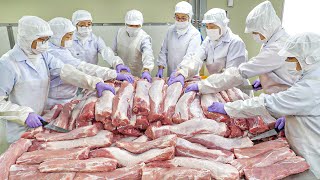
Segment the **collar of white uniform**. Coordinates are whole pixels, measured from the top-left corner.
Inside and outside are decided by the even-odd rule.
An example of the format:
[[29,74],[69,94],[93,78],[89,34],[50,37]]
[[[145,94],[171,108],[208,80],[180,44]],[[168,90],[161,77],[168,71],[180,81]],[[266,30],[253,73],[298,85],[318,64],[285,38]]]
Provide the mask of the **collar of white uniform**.
[[25,61],[29,58],[27,56],[20,47],[16,44],[13,48],[14,53],[12,54],[15,58],[15,60],[20,62],[21,61]]

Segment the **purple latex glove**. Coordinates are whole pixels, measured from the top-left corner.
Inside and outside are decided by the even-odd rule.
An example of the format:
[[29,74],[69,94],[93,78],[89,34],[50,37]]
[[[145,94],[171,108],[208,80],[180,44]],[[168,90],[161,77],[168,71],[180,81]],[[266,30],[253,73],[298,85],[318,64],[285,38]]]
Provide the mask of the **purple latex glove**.
[[183,87],[184,85],[184,81],[185,79],[183,75],[179,74],[178,76],[174,77],[170,77],[167,84],[168,84],[169,87],[171,84],[172,84],[176,82],[180,82],[182,85]]
[[148,81],[149,82],[151,83],[152,79],[152,78],[149,72],[148,71],[144,71],[146,72],[143,72],[141,78],[143,79],[147,79]]
[[199,92],[198,83],[194,83],[189,85],[186,87],[185,93],[192,91]]
[[35,128],[41,126],[42,126],[42,124],[40,120],[46,121],[42,118],[42,117],[35,113],[29,113],[29,114],[25,122],[27,126],[31,128]]
[[106,90],[108,90],[112,92],[114,94],[115,94],[115,90],[114,87],[113,87],[102,82],[100,82],[96,84],[97,94],[98,92],[98,97],[101,97],[102,96],[102,92]]
[[159,68],[157,73],[156,76],[156,77],[161,78],[163,78],[163,69],[161,68]]
[[121,73],[117,73],[117,75],[116,80],[123,81],[127,81],[131,83],[132,85],[134,81],[134,80],[133,76],[130,74]]
[[276,128],[279,130],[280,130],[284,129],[285,125],[285,117],[280,117],[282,118],[279,118],[276,120],[275,127]]
[[212,105],[208,107],[208,111],[211,112],[213,112],[227,115],[226,111],[224,109],[224,104],[219,102],[213,102],[213,103]]
[[116,67],[117,74],[118,73],[120,73],[122,71],[126,71],[130,73],[131,72],[129,68],[129,67],[126,66],[122,64],[118,64]]
[[256,79],[253,83],[253,87],[254,89],[252,90],[257,91],[262,89],[261,83],[259,79]]

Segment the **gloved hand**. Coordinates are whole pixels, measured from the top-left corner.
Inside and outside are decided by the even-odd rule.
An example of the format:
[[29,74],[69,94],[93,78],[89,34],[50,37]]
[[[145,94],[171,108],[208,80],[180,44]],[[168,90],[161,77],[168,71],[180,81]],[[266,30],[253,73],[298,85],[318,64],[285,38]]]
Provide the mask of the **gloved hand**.
[[149,72],[148,71],[144,71],[142,74],[141,78],[143,79],[147,79],[149,83],[150,82],[151,84],[152,78]]
[[185,93],[192,91],[199,92],[198,83],[194,83],[189,85],[186,87]]
[[100,82],[96,84],[97,94],[98,92],[98,97],[101,97],[102,96],[102,92],[106,90],[108,90],[112,92],[114,94],[115,94],[115,90],[114,87],[113,87],[102,82]]
[[276,128],[279,130],[280,130],[284,129],[285,125],[285,117],[280,117],[282,118],[279,118],[276,120],[275,127]]
[[253,85],[254,89],[252,90],[257,91],[262,89],[261,83],[259,79],[256,79],[253,83]]
[[208,111],[211,112],[213,112],[227,115],[226,111],[224,109],[224,104],[219,102],[213,102],[213,103],[212,105],[208,107]]
[[116,80],[123,81],[127,81],[131,83],[132,85],[134,81],[134,80],[133,76],[130,74],[121,73],[117,73],[117,75]]
[[163,78],[163,68],[159,68],[157,73],[156,76],[156,77],[161,78]]
[[29,114],[25,122],[27,126],[31,128],[35,128],[41,126],[42,126],[42,124],[40,120],[46,121],[42,118],[42,117],[35,113],[29,113]]
[[168,84],[169,87],[170,85],[176,82],[180,82],[182,85],[183,87],[184,85],[184,81],[185,79],[183,75],[179,74],[179,75],[175,77],[171,77],[170,75],[170,77],[167,84]]
[[126,66],[122,64],[118,64],[116,67],[117,74],[118,73],[120,73],[122,71],[126,71],[130,73],[131,72],[129,68],[129,67]]

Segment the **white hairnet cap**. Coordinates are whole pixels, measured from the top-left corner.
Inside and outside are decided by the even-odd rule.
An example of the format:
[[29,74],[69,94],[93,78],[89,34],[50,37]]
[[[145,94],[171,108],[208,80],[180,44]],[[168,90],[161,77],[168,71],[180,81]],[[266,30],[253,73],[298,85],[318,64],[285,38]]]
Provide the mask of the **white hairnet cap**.
[[222,9],[218,8],[214,8],[212,9],[211,9],[204,14],[204,18],[202,22],[203,23],[213,23],[219,26],[220,28],[227,27],[228,23],[229,23],[229,19],[227,18],[226,11]]
[[299,34],[289,37],[284,46],[279,52],[278,54],[281,56],[286,57],[296,57],[302,66],[302,68],[304,64],[309,65],[311,65],[315,63],[320,61],[320,35],[313,33],[307,32],[309,33],[305,33]]
[[27,53],[31,53],[31,45],[33,41],[41,37],[52,36],[53,34],[48,23],[44,20],[38,17],[34,16],[24,16],[18,21],[18,25],[17,44]]
[[143,21],[143,16],[141,12],[137,10],[131,10],[127,12],[125,18],[125,24],[130,25],[141,25],[142,27]]
[[78,10],[74,12],[72,16],[72,21],[75,26],[79,23],[77,22],[88,20],[92,21],[92,18],[91,13],[87,12],[89,11],[83,10]]
[[191,20],[193,13],[191,4],[185,1],[180,1],[182,2],[177,3],[175,7],[175,13],[179,13],[186,14],[190,17]]
[[51,42],[57,46],[61,46],[61,41],[65,34],[72,32],[76,30],[76,28],[69,19],[64,18],[60,17],[58,17],[49,21],[49,24],[51,29],[53,33],[52,37],[50,38],[50,42]]
[[249,33],[256,32],[261,33],[265,38],[269,40],[277,28],[281,27],[281,22],[274,9],[270,1],[266,1],[262,3],[261,3],[254,8],[248,15],[246,19],[246,22],[245,33]]

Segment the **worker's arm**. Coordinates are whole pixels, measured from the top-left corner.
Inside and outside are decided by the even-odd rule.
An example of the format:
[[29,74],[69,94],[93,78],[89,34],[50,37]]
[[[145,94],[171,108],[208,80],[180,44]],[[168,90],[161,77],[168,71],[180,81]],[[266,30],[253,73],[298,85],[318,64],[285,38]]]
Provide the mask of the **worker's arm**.
[[106,46],[104,41],[99,37],[98,36],[97,42],[98,46],[98,50],[102,57],[109,65],[115,69],[117,65],[122,64],[124,64],[122,60],[119,56],[115,56],[115,55],[112,49],[111,48]]
[[229,49],[226,59],[227,59],[226,62],[225,69],[232,67],[239,67],[239,65],[246,62],[246,47],[243,41],[241,40],[233,40],[235,41],[231,43]]
[[150,73],[153,70],[154,66],[154,59],[152,47],[152,43],[151,42],[152,40],[150,36],[149,36],[142,40],[140,50],[141,48],[142,58],[143,69],[147,69]]
[[167,67],[168,57],[168,39],[169,31],[168,31],[164,40],[162,43],[160,52],[158,56],[157,63],[158,67],[166,68]]

